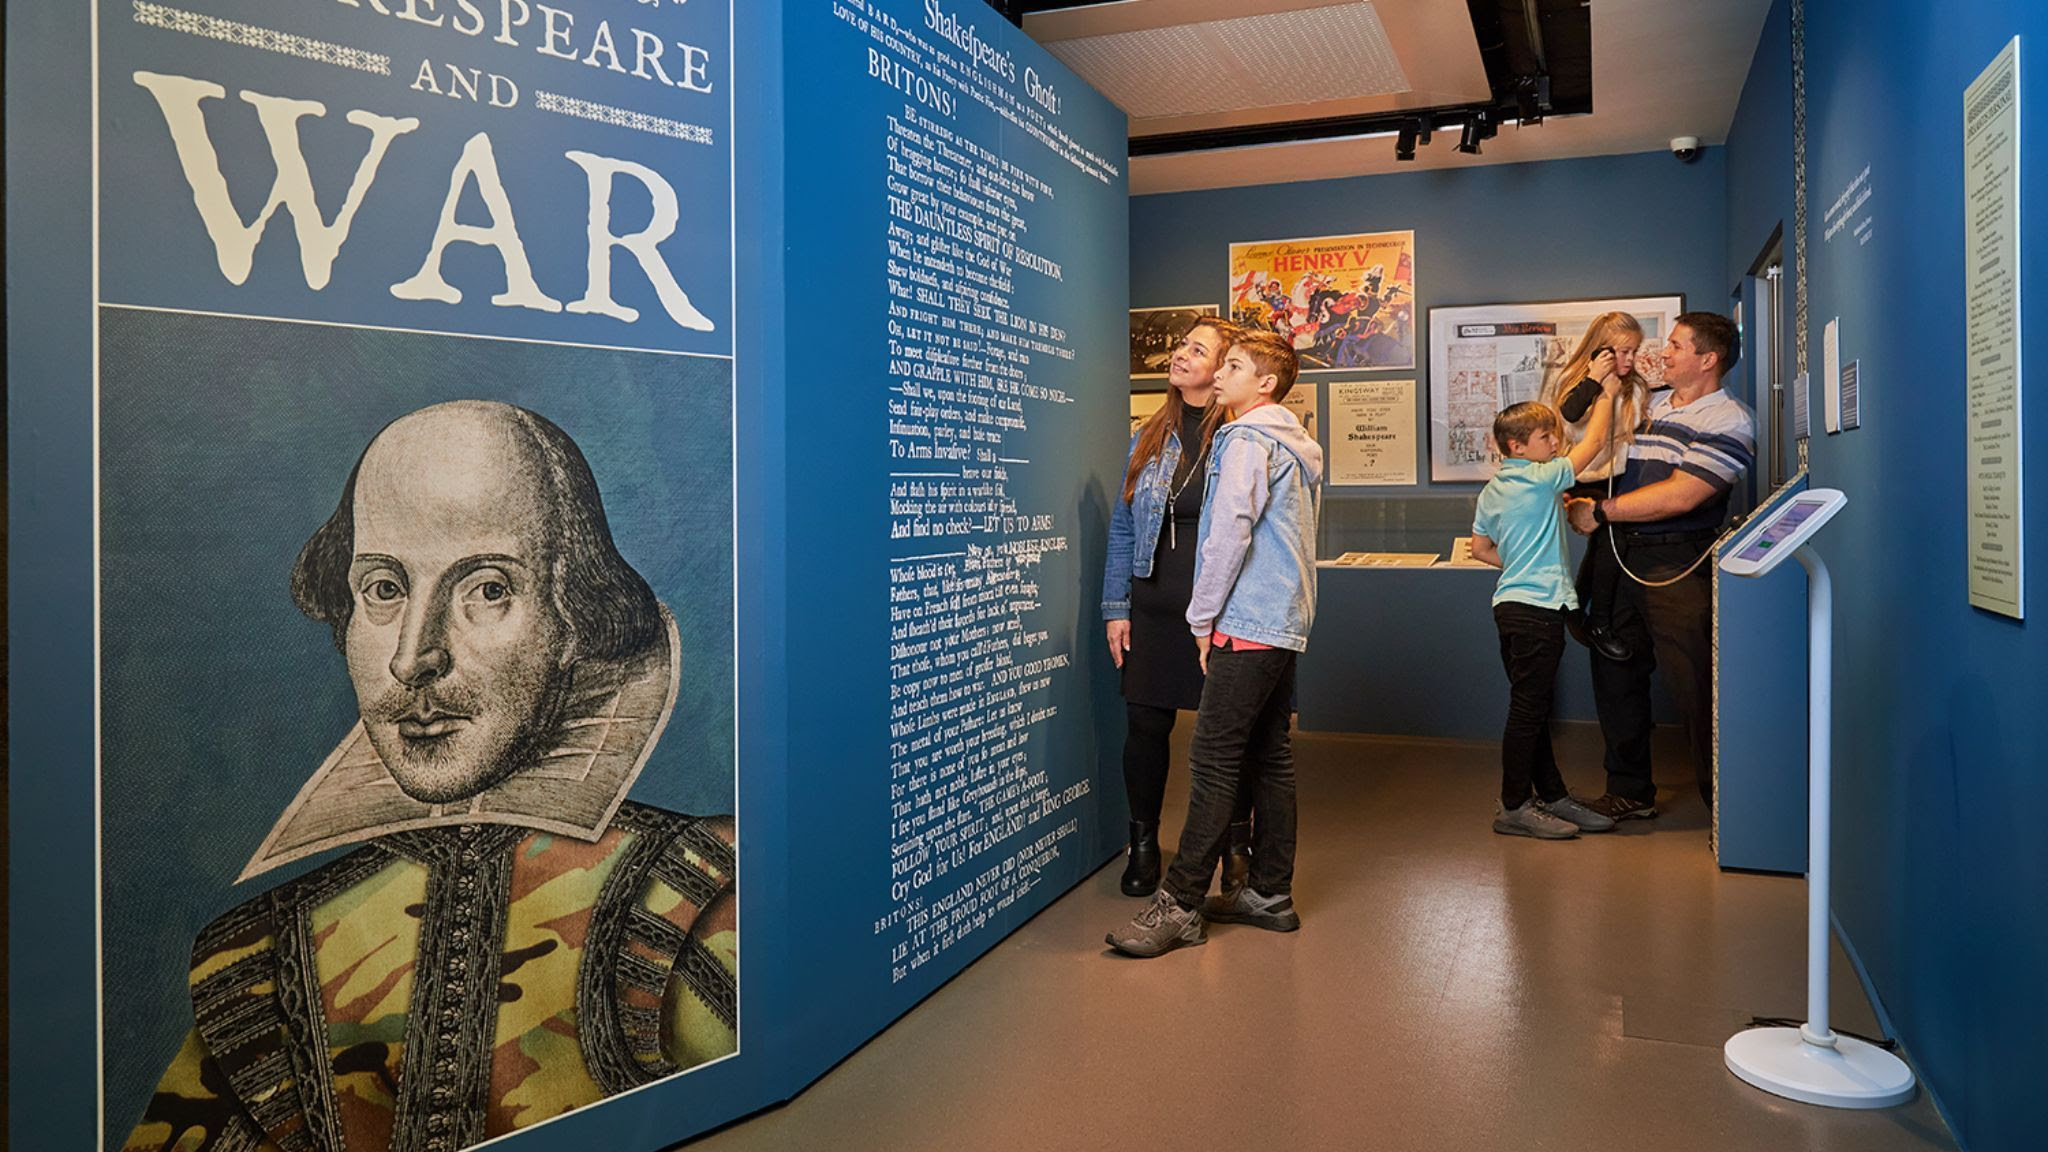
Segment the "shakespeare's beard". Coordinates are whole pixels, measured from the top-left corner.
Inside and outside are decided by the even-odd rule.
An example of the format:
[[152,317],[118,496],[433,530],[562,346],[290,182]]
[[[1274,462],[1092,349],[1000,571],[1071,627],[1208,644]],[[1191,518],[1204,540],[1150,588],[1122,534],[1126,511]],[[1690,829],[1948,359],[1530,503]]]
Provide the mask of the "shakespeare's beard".
[[572,678],[566,669],[530,668],[481,686],[456,679],[434,681],[415,689],[389,682],[373,699],[360,701],[365,729],[392,776],[407,795],[424,803],[445,804],[468,800],[521,769],[531,766],[558,734]]

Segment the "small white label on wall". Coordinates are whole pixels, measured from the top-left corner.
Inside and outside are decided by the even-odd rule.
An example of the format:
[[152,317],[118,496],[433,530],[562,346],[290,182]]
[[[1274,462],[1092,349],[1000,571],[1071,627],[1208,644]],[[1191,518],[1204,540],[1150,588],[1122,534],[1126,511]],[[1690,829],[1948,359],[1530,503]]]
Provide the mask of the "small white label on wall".
[[1839,317],[1827,322],[1824,331],[1823,387],[1824,427],[1826,432],[1832,434],[1842,431],[1841,416],[1841,367],[1839,337]]

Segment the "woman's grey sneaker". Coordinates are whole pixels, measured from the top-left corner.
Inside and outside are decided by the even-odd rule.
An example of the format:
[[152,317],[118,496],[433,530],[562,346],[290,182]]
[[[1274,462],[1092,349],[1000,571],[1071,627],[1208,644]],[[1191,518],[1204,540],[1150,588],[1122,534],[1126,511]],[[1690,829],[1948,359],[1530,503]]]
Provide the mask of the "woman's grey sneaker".
[[1214,922],[1243,923],[1276,932],[1290,932],[1299,929],[1301,921],[1293,907],[1291,895],[1263,896],[1245,885],[1208,898],[1201,912],[1205,919]]
[[1146,958],[1155,957],[1179,947],[1199,945],[1207,942],[1202,913],[1198,909],[1182,908],[1166,887],[1161,887],[1150,902],[1124,927],[1107,934],[1106,941],[1112,948],[1129,955]]
[[1596,833],[1610,831],[1615,827],[1615,821],[1609,817],[1594,811],[1575,798],[1568,795],[1558,801],[1543,801],[1538,799],[1533,802],[1545,811],[1574,825],[1582,832]]
[[1576,838],[1579,830],[1575,825],[1545,811],[1533,799],[1514,809],[1499,808],[1493,823],[1493,829],[1496,833],[1525,836],[1541,839],[1556,840]]

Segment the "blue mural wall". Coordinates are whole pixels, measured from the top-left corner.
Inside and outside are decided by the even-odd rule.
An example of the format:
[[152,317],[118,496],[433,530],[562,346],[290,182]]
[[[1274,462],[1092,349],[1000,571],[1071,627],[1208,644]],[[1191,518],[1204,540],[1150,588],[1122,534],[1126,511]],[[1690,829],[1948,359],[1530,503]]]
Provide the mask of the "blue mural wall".
[[1124,829],[1114,738],[1122,734],[1097,610],[1109,503],[1127,437],[1126,399],[1110,365],[1125,357],[1124,117],[981,3],[932,1],[825,5],[788,18],[787,360],[790,900],[802,909],[804,945],[790,959],[808,1029],[794,1055],[799,1082],[823,1071],[1102,861]]
[[[382,1147],[404,1129],[541,1147],[661,1147],[788,1097],[1091,870],[1111,848],[1099,714],[1114,695],[1095,610],[1110,481],[1124,439],[1124,396],[1092,367],[1124,356],[1123,117],[983,5],[854,0],[797,8],[588,0],[565,5],[130,3],[11,5],[7,13],[11,741],[10,829],[11,1038],[12,1146],[136,1148],[289,1127],[321,1146]],[[419,461],[469,466],[460,514],[363,452],[399,420],[480,399],[544,416],[563,442],[494,407],[480,420],[522,447],[477,456],[452,424],[418,440]],[[585,596],[560,544],[606,534],[676,629],[617,627],[642,647],[591,656],[617,604]],[[547,776],[557,799],[620,766],[589,826],[511,800],[528,754],[583,767]],[[363,555],[361,535],[425,523],[498,533],[480,554]],[[293,575],[332,516],[349,573],[338,618]],[[230,1036],[193,1022],[222,968],[276,1025]],[[489,651],[554,655],[534,698],[493,694]],[[616,1013],[586,1002],[607,929],[638,941],[640,963],[615,972]],[[487,1070],[455,1099],[405,1089],[404,1069],[442,1062]],[[579,501],[579,455],[603,508],[519,520],[528,500]],[[309,1068],[260,1113],[240,1107],[288,1057]],[[504,948],[463,951],[473,907],[504,918]],[[497,835],[493,871],[452,866],[454,846]],[[508,752],[476,753],[470,735],[509,715]],[[513,649],[479,647],[487,623],[535,628]],[[508,877],[496,912],[462,894],[482,875]],[[449,790],[424,775],[451,760],[475,778]],[[671,700],[627,695],[666,668]],[[369,864],[419,898],[358,883]],[[270,936],[221,935],[260,913]],[[610,892],[633,875],[638,911]]]
[[[1862,363],[1863,427],[1812,439],[1812,482],[1845,490],[1852,501],[1823,540],[1836,578],[1835,911],[1839,928],[1964,1146],[1977,1150],[2033,1148],[2039,1061],[2016,1057],[2048,1029],[2048,998],[2037,976],[2048,961],[2048,925],[2035,912],[2048,896],[2048,846],[2028,822],[2043,757],[2027,718],[2038,712],[2048,657],[2037,626],[1974,609],[1967,601],[1962,92],[2014,35],[2021,37],[2022,332],[2043,330],[2048,298],[2038,290],[2048,259],[2029,238],[2043,207],[2044,154],[2030,135],[2048,112],[2038,60],[2048,9],[2014,0],[1946,6],[1806,0],[1805,36],[1812,366],[1818,376],[1821,326],[1840,318],[1844,357]],[[1790,219],[1790,126],[1779,62],[1790,58],[1788,4],[1775,7],[1730,146],[1730,220]],[[2038,442],[2043,419],[2039,382],[2048,366],[2037,340],[2024,343],[2025,439]],[[1829,209],[1867,167],[1870,198],[1830,240]],[[2036,460],[2024,482],[2028,529],[2040,526],[2048,474]],[[2040,604],[2041,566],[2028,576],[2028,602]],[[1731,263],[1752,242],[1731,235]]]

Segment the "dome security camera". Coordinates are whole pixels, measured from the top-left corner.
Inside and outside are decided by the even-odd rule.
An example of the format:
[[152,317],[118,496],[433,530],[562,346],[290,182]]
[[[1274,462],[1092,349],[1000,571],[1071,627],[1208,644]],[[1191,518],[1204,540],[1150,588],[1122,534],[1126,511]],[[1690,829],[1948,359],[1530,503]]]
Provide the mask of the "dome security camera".
[[1690,163],[1698,158],[1700,151],[1700,142],[1696,136],[1679,136],[1671,139],[1669,145],[1672,155],[1682,163]]

